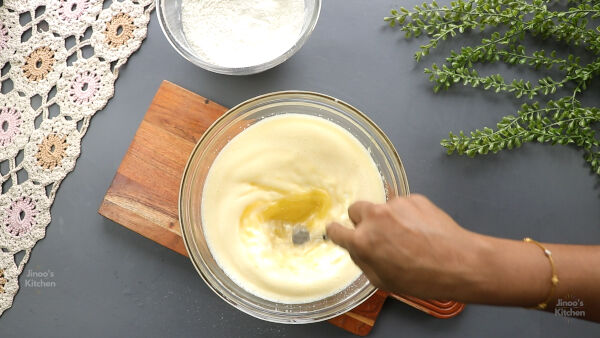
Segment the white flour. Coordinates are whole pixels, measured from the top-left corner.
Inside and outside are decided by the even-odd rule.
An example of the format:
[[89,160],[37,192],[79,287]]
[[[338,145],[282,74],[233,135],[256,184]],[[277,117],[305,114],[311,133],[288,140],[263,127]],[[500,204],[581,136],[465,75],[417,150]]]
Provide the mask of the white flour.
[[304,20],[304,0],[182,0],[182,20],[184,33],[190,46],[206,61],[216,65],[228,67],[245,67],[264,63],[274,59],[292,47],[297,40],[302,28]]

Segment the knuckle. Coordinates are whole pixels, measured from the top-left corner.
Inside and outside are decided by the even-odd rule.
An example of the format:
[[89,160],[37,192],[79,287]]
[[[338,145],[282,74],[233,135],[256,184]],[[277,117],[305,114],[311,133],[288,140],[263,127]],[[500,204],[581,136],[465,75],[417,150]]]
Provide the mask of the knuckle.
[[366,215],[369,217],[374,218],[380,218],[384,217],[389,216],[390,212],[390,210],[388,206],[384,204],[378,204],[370,206],[366,211]]
[[412,193],[411,198],[414,202],[421,203],[430,203],[428,198],[421,194],[413,194]]
[[393,207],[398,208],[404,208],[411,205],[409,198],[405,197],[398,196],[389,201],[388,204],[389,204]]

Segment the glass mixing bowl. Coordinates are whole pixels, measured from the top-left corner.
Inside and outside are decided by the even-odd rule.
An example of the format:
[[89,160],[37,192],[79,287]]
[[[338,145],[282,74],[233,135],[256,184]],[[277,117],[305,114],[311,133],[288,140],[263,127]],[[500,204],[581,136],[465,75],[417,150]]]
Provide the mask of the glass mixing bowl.
[[240,310],[263,320],[284,323],[306,323],[320,321],[334,317],[350,310],[370,297],[377,290],[364,275],[360,275],[356,280],[342,291],[321,300],[299,304],[285,304],[262,299],[246,291],[230,279],[217,264],[208,247],[204,235],[201,210],[203,188],[209,170],[217,155],[230,140],[246,128],[266,117],[289,113],[307,114],[321,117],[333,122],[346,129],[368,149],[381,174],[386,190],[387,199],[397,196],[409,195],[409,189],[403,165],[393,145],[380,128],[362,113],[350,105],[337,99],[318,93],[295,91],[286,91],[267,94],[246,101],[229,110],[209,127],[195,146],[185,168],[179,194],[179,218],[185,244],[191,260],[198,272],[210,288],[228,303]]
[[245,67],[236,68],[224,67],[210,63],[202,59],[187,42],[183,29],[181,14],[181,0],[157,0],[156,4],[159,23],[166,37],[169,42],[179,54],[189,61],[200,67],[213,72],[229,75],[246,75],[258,73],[274,67],[285,61],[298,51],[310,36],[317,22],[319,16],[321,5],[321,0],[305,0],[304,23],[301,31],[295,44],[283,54],[272,60],[264,63]]

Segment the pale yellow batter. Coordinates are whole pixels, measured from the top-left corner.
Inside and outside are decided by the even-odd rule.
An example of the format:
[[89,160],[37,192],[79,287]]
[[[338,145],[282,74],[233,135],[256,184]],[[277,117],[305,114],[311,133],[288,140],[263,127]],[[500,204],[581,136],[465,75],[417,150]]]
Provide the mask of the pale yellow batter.
[[[283,303],[304,303],[327,297],[344,288],[358,277],[360,272],[345,250],[322,238],[327,224],[336,221],[351,227],[347,212],[349,205],[358,199],[381,203],[385,201],[385,191],[379,171],[368,152],[356,138],[339,126],[322,118],[296,114],[285,114],[267,118],[249,127],[230,141],[217,157],[209,171],[203,193],[202,214],[205,236],[211,252],[219,265],[229,277],[244,289],[262,298]],[[300,245],[292,244],[292,228],[300,223],[310,231],[310,241]]]

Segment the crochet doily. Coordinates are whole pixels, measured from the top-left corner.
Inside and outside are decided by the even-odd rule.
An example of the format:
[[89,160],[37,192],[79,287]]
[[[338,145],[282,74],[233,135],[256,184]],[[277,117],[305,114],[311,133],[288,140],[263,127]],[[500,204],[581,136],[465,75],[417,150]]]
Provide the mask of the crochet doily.
[[80,140],[84,136],[93,114],[104,107],[113,94],[115,81],[120,68],[132,53],[139,48],[146,35],[150,13],[154,7],[154,0],[4,0],[0,10],[0,171],[1,180],[0,209],[0,315],[11,306],[19,287],[18,279],[37,241],[45,237],[45,228],[51,221],[50,209],[60,183],[73,168],[80,153]]

